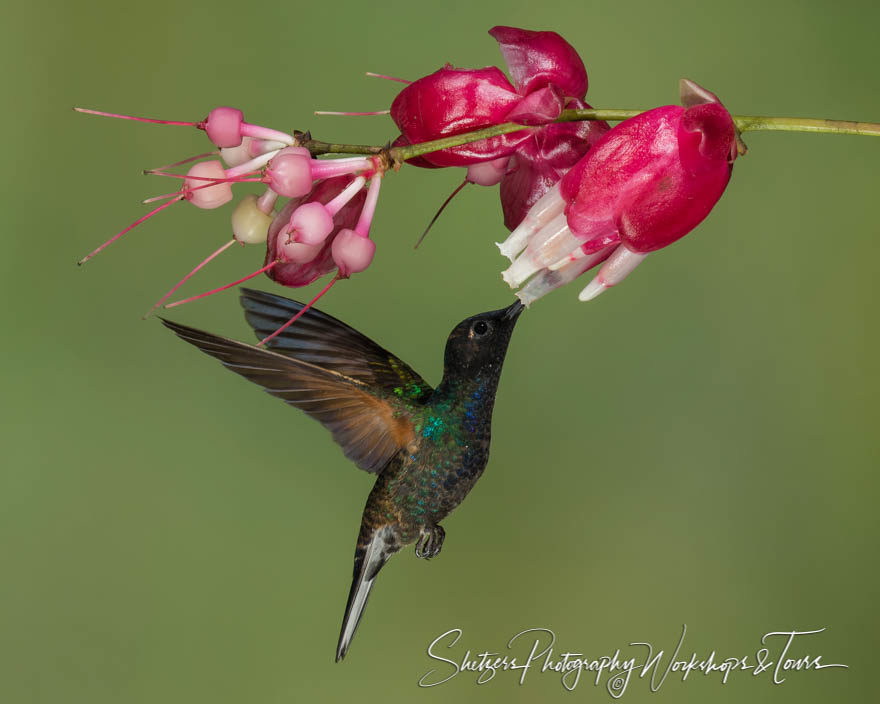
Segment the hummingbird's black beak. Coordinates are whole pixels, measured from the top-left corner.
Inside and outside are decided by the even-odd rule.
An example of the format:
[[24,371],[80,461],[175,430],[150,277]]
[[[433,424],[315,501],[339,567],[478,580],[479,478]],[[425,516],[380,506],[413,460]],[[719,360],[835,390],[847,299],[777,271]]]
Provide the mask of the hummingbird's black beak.
[[525,307],[520,300],[517,299],[516,301],[504,310],[503,319],[506,320],[516,320],[522,311]]

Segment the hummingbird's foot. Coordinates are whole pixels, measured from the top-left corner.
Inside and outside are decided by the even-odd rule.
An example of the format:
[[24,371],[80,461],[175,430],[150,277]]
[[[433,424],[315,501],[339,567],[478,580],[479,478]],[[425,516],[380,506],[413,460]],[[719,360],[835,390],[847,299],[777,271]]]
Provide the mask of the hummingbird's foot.
[[445,537],[445,530],[439,525],[421,528],[420,535],[415,547],[415,555],[420,558],[429,559],[439,554]]

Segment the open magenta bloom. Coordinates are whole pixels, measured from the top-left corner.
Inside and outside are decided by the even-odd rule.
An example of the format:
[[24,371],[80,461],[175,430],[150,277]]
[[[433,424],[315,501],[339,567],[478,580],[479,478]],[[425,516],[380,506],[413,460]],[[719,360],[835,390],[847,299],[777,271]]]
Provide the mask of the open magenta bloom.
[[[489,31],[499,43],[512,78],[513,84],[499,68],[459,69],[448,64],[434,73],[412,82],[398,94],[391,105],[391,116],[407,142],[414,144],[454,135],[506,122],[516,122],[526,125],[539,125],[555,121],[570,98],[584,98],[588,84],[587,74],[583,63],[574,48],[555,32],[541,32],[498,26]],[[524,130],[424,155],[421,159],[434,166],[466,166],[510,155],[531,133]]]
[[413,165],[425,167],[469,166],[467,181],[483,185],[501,184],[501,199],[506,225],[512,230],[522,220],[529,208],[575,164],[609,127],[605,122],[579,122],[552,124],[564,108],[589,108],[583,100],[588,88],[587,72],[581,59],[573,47],[555,32],[539,32],[497,25],[489,32],[499,43],[511,80],[497,68],[459,69],[449,65],[410,84],[399,93],[391,106],[391,115],[402,133],[396,144],[419,143],[508,122],[544,126],[537,129],[519,131],[428,154],[410,161]]
[[[410,84],[397,95],[391,106],[391,116],[408,143],[415,144],[475,130],[508,121],[505,116],[522,100],[500,69],[493,67],[478,69],[457,69],[449,65]],[[524,130],[424,155],[423,160],[434,167],[465,166],[509,155],[528,135]]]
[[714,94],[685,79],[680,84],[682,106],[662,106],[622,122],[606,134],[563,178],[560,184],[541,198],[500,248],[513,262],[502,276],[514,289],[535,275],[517,294],[526,305],[604,261],[599,273],[578,297],[587,301],[623,279],[651,252],[666,246],[693,230],[709,213],[727,186],[734,161],[741,147],[732,117]]

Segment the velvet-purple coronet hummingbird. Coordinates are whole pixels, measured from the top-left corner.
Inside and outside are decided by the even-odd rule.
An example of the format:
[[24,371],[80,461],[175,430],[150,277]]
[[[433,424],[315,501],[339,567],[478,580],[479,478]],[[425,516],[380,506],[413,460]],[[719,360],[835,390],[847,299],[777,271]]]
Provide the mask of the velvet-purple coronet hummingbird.
[[439,553],[446,533],[439,523],[460,504],[482,474],[488,460],[491,421],[497,387],[510,338],[523,306],[519,301],[506,308],[469,317],[454,327],[446,342],[443,377],[435,389],[402,360],[341,321],[304,304],[264,292],[242,289],[241,300],[247,321],[261,341],[299,312],[298,322],[267,341],[266,347],[254,346],[165,320],[164,324],[184,340],[221,361],[223,365],[320,422],[358,468],[378,475],[363,512],[354,558],[354,572],[336,652],[336,661],[345,658],[379,571],[395,552],[414,542],[416,557],[431,558]]

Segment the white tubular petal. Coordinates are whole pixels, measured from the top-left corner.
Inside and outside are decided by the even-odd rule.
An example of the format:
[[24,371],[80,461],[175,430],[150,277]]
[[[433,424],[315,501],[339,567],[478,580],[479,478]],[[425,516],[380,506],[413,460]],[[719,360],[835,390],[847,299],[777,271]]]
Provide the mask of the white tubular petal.
[[529,211],[526,219],[531,219],[538,223],[547,222],[563,210],[565,206],[565,202],[560,193],[559,182],[552,187],[540,198],[535,203]]
[[505,281],[513,288],[518,287],[536,272],[542,269],[559,269],[576,260],[583,260],[586,264],[582,272],[600,260],[605,250],[585,257],[581,249],[581,241],[572,235],[568,227],[564,213],[560,213],[535,234],[528,246],[502,275]]
[[564,213],[560,213],[532,237],[526,250],[525,255],[532,259],[540,267],[546,267],[567,257],[583,243],[571,233]]
[[517,295],[522,303],[527,306],[552,291],[574,280],[593,265],[590,260],[595,260],[595,254],[588,257],[583,257],[572,260],[555,270],[544,269],[537,276],[533,277]]
[[277,151],[289,145],[288,144],[272,140],[256,140],[251,144],[250,153],[252,157],[271,151]]
[[599,276],[603,278],[607,286],[613,286],[624,280],[644,259],[648,253],[637,253],[632,251],[622,245],[617,247],[613,254],[608,258],[599,271]]
[[576,260],[584,258],[587,256],[580,247],[579,247],[567,256],[548,266],[551,271],[555,271],[564,267]]
[[578,296],[578,300],[584,302],[594,299],[604,291],[606,287],[597,275],[581,292]]
[[597,275],[578,296],[580,301],[588,301],[598,296],[606,289],[619,283],[624,279],[643,261],[647,254],[633,252],[621,244],[602,266]]
[[512,231],[509,237],[502,243],[497,243],[502,254],[512,261],[526,246],[531,236],[564,210],[565,203],[560,194],[557,183],[534,204],[518,227]]
[[530,232],[524,227],[525,221],[513,231],[504,242],[496,242],[501,254],[506,257],[511,261],[525,248]]
[[511,265],[508,269],[502,272],[502,279],[512,288],[517,288],[527,279],[540,269],[542,268],[534,263],[528,256],[528,251],[521,254]]
[[614,244],[603,248],[596,252],[586,255],[580,247],[567,257],[555,263],[548,268],[555,271],[564,267],[577,260],[586,260],[582,263],[586,266],[581,271],[585,271],[591,268],[607,257],[609,252],[615,249],[618,245]]
[[234,167],[227,170],[226,176],[230,178],[251,172],[260,170],[278,153],[276,149],[262,154],[245,162],[239,164]]

